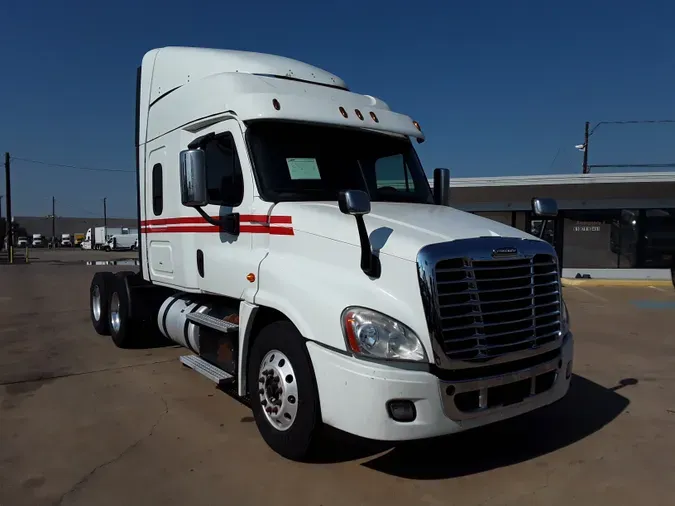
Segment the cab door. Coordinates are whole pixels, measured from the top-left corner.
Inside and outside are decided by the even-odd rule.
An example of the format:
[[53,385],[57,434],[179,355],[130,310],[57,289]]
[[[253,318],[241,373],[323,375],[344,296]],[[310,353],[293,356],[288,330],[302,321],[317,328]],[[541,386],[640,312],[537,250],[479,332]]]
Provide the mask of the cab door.
[[[251,167],[240,126],[235,119],[228,119],[211,127],[211,132],[199,131],[199,137],[208,133],[216,134],[201,147],[205,153],[207,187],[209,200],[203,210],[212,218],[222,218],[232,213],[239,213],[241,229],[245,230],[253,200],[254,186]],[[250,272],[256,274],[263,254],[253,255],[251,236],[250,232],[242,232],[238,235],[229,234],[217,226],[209,224],[205,221],[194,228],[198,277],[198,286],[202,291],[240,299],[248,298],[244,295],[245,290],[255,288],[247,277]]]

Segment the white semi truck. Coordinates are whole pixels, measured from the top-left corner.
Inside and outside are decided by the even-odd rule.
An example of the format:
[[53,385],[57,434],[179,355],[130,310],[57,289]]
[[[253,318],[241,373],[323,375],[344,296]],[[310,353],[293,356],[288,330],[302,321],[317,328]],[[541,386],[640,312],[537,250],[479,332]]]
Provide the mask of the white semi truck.
[[72,235],[68,233],[62,233],[61,236],[60,245],[63,247],[72,247],[73,245]]
[[[271,448],[290,459],[304,459],[314,447],[322,424],[374,440],[413,440],[457,432],[516,416],[558,401],[567,393],[572,372],[573,339],[563,298],[556,252],[547,242],[516,229],[449,207],[449,171],[436,168],[433,193],[410,139],[425,140],[419,124],[372,96],[350,92],[341,78],[304,63],[272,55],[212,49],[169,47],[147,52],[138,71],[136,121],[140,272],[96,272],[90,286],[91,319],[95,330],[121,347],[134,346],[155,332],[189,349],[180,362],[249,400],[258,429]],[[558,212],[554,201],[533,198],[533,213],[546,220]]]
[[42,234],[36,233],[38,234],[32,234],[32,238],[31,245],[34,248],[40,248],[45,246],[45,242],[44,238]]

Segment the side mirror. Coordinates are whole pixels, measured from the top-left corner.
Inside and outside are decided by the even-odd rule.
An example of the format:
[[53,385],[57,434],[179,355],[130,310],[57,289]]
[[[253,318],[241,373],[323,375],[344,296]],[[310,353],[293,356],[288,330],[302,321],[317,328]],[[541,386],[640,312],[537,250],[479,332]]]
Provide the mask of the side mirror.
[[368,214],[371,209],[371,205],[369,196],[366,192],[358,190],[345,190],[338,193],[338,203],[340,211],[344,214],[355,216],[360,243],[361,253],[361,268],[364,273],[372,278],[379,278],[381,274],[381,266],[379,258],[373,252],[369,237],[365,225],[363,215]]
[[371,209],[371,205],[369,196],[366,192],[358,190],[348,190],[344,191],[340,191],[338,195],[338,203],[340,211],[345,214],[356,216],[364,215],[369,213]]
[[436,205],[449,206],[450,188],[450,171],[446,168],[436,168],[434,171],[434,185],[433,189],[434,195],[434,202]]
[[536,217],[543,218],[555,218],[558,214],[558,208],[556,199],[546,198],[532,198],[532,212]]
[[200,207],[208,204],[208,197],[206,181],[206,175],[205,152],[199,149],[189,149],[180,152],[180,179],[181,201],[184,206],[193,207]]

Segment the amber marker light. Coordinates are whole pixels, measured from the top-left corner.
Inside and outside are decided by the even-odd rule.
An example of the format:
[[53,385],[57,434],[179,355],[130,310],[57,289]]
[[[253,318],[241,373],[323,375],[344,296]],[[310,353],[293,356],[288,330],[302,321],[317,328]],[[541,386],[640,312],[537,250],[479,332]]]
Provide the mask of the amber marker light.
[[246,278],[249,282],[253,283],[256,279],[256,277],[254,273],[250,273],[246,275]]
[[349,346],[353,352],[358,353],[362,352],[360,346],[354,330],[355,322],[354,313],[350,311],[345,316],[345,329]]

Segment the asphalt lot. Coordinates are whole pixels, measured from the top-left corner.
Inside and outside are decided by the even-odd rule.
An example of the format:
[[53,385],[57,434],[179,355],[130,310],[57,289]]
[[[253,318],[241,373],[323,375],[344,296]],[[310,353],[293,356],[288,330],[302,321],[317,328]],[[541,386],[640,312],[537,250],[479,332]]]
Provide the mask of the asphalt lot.
[[[391,448],[337,436],[326,449],[325,460],[314,464],[291,463],[271,452],[259,436],[248,408],[214,387],[210,381],[179,365],[177,357],[186,352],[174,346],[122,351],[92,331],[88,311],[88,286],[92,273],[105,267],[86,266],[86,260],[125,259],[130,255],[75,251],[37,252],[31,265],[0,266],[0,505],[212,505],[216,504],[251,505],[442,505],[672,505],[672,484],[675,466],[675,291],[667,288],[571,287],[565,289],[576,339],[576,372],[569,395],[560,404],[500,424],[453,436]],[[130,268],[112,265],[111,271]]]

